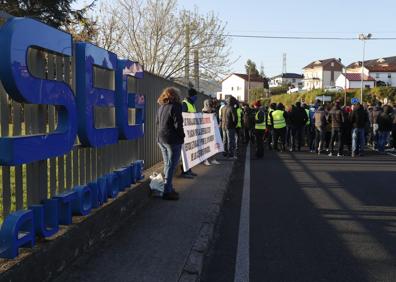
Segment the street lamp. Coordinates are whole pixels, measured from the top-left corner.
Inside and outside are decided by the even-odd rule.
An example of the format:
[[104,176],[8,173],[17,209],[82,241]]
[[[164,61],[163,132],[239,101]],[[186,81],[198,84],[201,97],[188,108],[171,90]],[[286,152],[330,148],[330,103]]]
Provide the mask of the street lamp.
[[365,41],[371,39],[372,35],[371,33],[366,34],[368,35],[363,34],[359,34],[358,39],[363,41],[363,57],[362,61],[361,76],[361,103],[363,103],[363,87],[364,73],[364,69],[365,51]]

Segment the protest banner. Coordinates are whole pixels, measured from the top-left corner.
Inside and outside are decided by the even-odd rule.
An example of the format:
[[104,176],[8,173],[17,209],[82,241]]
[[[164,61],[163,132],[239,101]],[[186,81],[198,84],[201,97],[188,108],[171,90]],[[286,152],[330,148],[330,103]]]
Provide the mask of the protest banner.
[[224,149],[218,126],[217,120],[214,114],[192,113],[183,113],[184,125],[185,138],[182,150],[182,159],[184,172],[186,171],[214,155],[225,150]]

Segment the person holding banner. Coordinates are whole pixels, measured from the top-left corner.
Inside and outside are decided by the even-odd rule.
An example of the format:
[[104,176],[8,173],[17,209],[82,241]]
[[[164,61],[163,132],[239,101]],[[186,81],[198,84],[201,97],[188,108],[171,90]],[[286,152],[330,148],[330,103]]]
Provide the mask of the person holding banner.
[[[197,91],[193,88],[189,88],[188,93],[188,97],[182,100],[182,112],[194,113],[198,112],[196,110],[195,103],[197,99]],[[195,173],[190,169],[184,172],[182,166],[182,170],[181,177],[186,178],[192,178],[198,175]]]
[[173,189],[172,181],[174,172],[180,160],[181,151],[185,136],[183,127],[182,106],[180,102],[179,94],[177,89],[172,87],[164,89],[157,102],[158,102],[160,106],[157,113],[156,122],[158,129],[158,144],[162,152],[164,165],[164,175],[165,181],[163,199],[168,200],[178,200],[180,195]]

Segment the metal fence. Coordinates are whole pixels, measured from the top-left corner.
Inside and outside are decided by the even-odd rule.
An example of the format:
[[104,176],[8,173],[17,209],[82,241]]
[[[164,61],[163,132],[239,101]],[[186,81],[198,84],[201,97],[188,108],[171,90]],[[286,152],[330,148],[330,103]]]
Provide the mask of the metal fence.
[[[77,139],[72,151],[62,156],[40,161],[25,165],[0,167],[0,218],[1,222],[10,212],[21,209],[63,192],[77,185],[83,185],[101,176],[130,163],[135,160],[141,159],[145,161],[145,167],[148,168],[162,160],[156,141],[156,132],[155,117],[157,109],[157,99],[162,89],[171,85],[179,88],[183,96],[186,96],[187,88],[149,73],[145,73],[144,79],[129,78],[128,87],[145,96],[146,101],[144,137],[137,140],[129,141],[121,140],[116,144],[98,148],[90,148],[82,147]],[[4,90],[0,80],[0,136],[18,136],[52,132],[56,128],[57,122],[56,106],[22,104],[12,101]],[[37,77],[67,82],[74,90],[74,60],[35,49],[30,49],[28,55],[29,71]],[[114,108],[95,112],[95,127],[106,127],[115,123]],[[109,85],[113,80],[108,78],[109,72],[99,72],[94,74],[100,77],[96,80]],[[200,94],[197,103],[199,110],[202,105],[203,100],[206,96]],[[133,111],[131,117],[133,122]]]

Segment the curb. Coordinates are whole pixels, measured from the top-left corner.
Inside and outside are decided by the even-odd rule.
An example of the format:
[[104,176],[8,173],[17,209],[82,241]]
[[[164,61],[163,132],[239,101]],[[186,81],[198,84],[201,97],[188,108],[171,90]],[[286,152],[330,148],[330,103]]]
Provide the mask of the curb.
[[211,207],[205,217],[202,223],[197,237],[194,242],[178,280],[178,282],[199,282],[204,266],[204,260],[209,250],[215,236],[216,227],[219,222],[220,215],[228,188],[230,183],[230,176],[234,170],[238,161],[241,160],[234,161],[229,172],[224,176],[223,180],[224,184],[216,195]]

